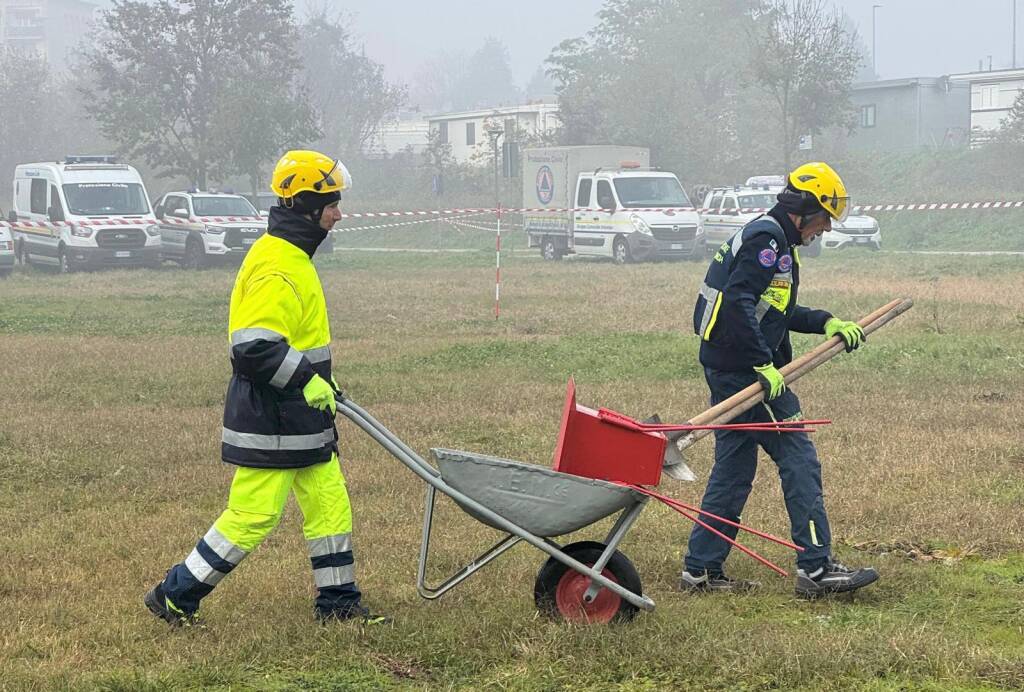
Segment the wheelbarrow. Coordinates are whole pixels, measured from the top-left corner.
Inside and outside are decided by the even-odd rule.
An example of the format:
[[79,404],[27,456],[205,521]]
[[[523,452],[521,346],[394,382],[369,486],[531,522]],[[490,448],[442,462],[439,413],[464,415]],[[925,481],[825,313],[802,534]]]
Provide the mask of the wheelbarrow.
[[[417,590],[424,599],[436,600],[520,542],[527,543],[549,556],[537,574],[534,590],[535,603],[542,613],[574,622],[599,623],[631,620],[639,610],[653,610],[656,604],[643,593],[640,577],[632,562],[617,548],[649,500],[647,495],[615,483],[581,477],[530,464],[463,451],[431,449],[437,468],[427,462],[361,407],[340,394],[337,409],[427,484],[422,540],[417,575]],[[502,539],[437,586],[428,586],[427,577],[435,501],[438,492],[448,496],[471,517],[506,534]],[[580,530],[618,512],[618,517],[602,541],[582,541],[561,545],[552,539]]]

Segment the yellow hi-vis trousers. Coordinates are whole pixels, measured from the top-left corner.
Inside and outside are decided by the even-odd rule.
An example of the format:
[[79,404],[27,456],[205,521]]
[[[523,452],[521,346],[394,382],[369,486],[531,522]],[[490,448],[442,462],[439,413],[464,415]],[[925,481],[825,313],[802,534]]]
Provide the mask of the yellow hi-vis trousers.
[[336,454],[330,461],[297,469],[266,469],[238,467],[232,482],[227,508],[184,561],[173,567],[164,581],[163,590],[175,607],[186,613],[196,612],[201,599],[210,593],[219,581],[255,549],[278,524],[289,494],[293,491],[304,518],[303,527],[318,593],[316,604],[318,609],[347,610],[359,604],[360,593],[355,584],[351,537],[352,515],[346,486]]

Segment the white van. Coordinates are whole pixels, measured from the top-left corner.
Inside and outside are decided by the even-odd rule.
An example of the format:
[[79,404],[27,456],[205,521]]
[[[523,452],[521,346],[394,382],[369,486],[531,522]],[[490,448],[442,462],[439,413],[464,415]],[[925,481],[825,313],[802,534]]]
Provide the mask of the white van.
[[110,266],[157,266],[160,261],[160,239],[141,177],[132,166],[117,163],[112,156],[69,156],[64,161],[23,164],[16,166],[13,188],[14,207],[9,217],[14,229],[15,251],[24,263],[38,263],[58,266],[64,273],[76,269]]

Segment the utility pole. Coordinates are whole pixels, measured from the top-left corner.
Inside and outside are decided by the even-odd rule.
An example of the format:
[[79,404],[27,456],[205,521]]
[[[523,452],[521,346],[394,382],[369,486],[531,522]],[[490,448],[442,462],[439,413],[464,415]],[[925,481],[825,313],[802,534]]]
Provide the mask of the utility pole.
[[884,6],[879,4],[874,4],[872,7],[872,70],[876,79],[878,78],[876,55],[876,10]]
[[1012,0],[1012,66],[1015,70],[1017,66],[1017,0]]

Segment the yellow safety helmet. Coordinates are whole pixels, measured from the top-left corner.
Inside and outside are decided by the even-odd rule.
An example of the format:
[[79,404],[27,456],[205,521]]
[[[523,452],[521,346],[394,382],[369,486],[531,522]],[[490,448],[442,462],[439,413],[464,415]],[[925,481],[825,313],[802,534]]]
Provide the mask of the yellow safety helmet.
[[333,159],[319,152],[307,150],[293,150],[285,153],[277,163],[272,173],[271,192],[287,201],[302,192],[311,192],[319,194],[339,193],[350,188],[352,183],[351,177],[347,169],[339,160]]
[[788,185],[792,190],[807,194],[802,196],[806,199],[808,195],[836,221],[843,222],[848,217],[850,206],[850,198],[847,193],[844,183],[837,173],[827,164],[820,162],[812,162],[800,166],[791,173],[788,178]]

